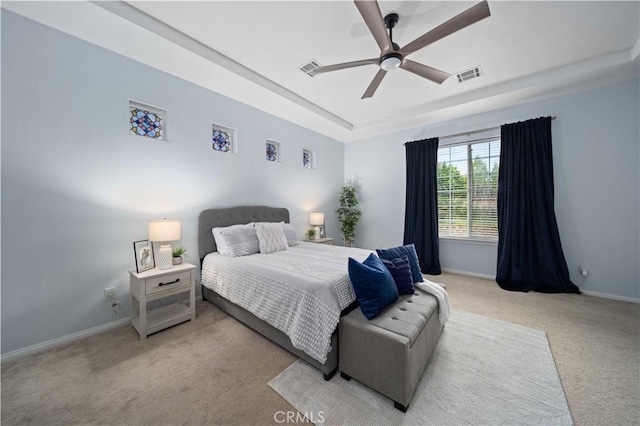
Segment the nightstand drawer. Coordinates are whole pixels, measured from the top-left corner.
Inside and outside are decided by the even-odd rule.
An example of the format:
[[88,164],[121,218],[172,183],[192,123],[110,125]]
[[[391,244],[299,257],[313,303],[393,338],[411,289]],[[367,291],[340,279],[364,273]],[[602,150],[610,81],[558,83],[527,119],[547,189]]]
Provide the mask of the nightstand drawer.
[[146,279],[145,284],[145,294],[149,295],[182,286],[189,286],[191,283],[190,271],[178,273],[179,274],[166,275],[162,277]]

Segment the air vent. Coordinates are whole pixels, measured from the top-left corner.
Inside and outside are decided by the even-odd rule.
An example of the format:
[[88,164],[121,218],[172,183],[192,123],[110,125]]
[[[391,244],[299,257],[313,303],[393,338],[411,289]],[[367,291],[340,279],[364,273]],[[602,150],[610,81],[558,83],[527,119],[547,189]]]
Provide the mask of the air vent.
[[481,66],[478,66],[471,69],[460,72],[456,74],[456,77],[459,83],[482,76],[482,70]]
[[313,59],[307,63],[301,66],[299,69],[303,72],[311,77],[315,76],[314,75],[313,71],[321,66],[318,61],[317,61]]

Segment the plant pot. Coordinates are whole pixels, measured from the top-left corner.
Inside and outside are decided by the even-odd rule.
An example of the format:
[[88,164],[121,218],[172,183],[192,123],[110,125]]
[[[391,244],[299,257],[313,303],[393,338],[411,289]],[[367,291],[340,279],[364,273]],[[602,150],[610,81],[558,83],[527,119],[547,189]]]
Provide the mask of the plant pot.
[[181,256],[179,257],[173,257],[172,260],[173,265],[178,265],[182,263],[183,262],[183,258]]

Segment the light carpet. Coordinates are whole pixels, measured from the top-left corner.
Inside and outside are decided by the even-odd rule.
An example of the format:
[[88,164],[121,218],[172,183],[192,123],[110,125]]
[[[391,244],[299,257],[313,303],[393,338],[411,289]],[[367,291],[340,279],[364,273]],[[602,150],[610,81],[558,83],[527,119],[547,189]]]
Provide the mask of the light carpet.
[[573,425],[572,418],[545,332],[461,311],[454,309],[406,413],[395,409],[391,400],[353,380],[347,381],[336,374],[331,381],[325,381],[316,369],[299,360],[269,382],[269,386],[300,412],[316,424],[417,425],[458,425],[462,424],[521,425]]

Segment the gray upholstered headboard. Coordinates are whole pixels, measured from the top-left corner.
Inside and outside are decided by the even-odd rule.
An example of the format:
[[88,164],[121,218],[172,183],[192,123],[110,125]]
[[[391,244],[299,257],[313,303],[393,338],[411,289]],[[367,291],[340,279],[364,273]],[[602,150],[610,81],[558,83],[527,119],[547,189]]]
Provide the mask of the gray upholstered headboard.
[[282,221],[289,223],[290,219],[289,212],[286,208],[278,208],[263,206],[239,206],[234,207],[215,209],[208,209],[201,212],[199,218],[198,232],[199,254],[200,261],[208,254],[217,250],[214,238],[213,239],[212,228],[217,227],[221,227],[252,222],[278,222]]

